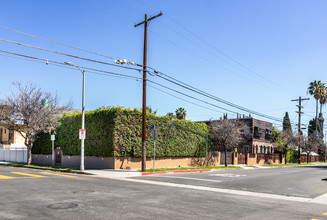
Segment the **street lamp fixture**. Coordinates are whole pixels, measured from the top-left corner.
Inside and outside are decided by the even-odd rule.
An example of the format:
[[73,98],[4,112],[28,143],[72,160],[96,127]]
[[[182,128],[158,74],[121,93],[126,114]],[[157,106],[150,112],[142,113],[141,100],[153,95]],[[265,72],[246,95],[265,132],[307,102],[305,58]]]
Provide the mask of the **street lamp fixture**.
[[80,70],[82,72],[83,76],[82,93],[82,117],[81,128],[80,132],[83,132],[84,135],[80,135],[81,143],[81,159],[80,170],[83,171],[84,171],[84,148],[85,130],[85,95],[85,71],[78,66],[75,65],[69,62],[65,62],[66,65],[73,66]]

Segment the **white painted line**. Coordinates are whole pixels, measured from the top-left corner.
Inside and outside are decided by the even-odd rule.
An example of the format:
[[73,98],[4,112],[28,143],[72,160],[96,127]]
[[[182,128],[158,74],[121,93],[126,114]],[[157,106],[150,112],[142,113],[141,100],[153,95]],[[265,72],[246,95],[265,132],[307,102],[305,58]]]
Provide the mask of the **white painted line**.
[[292,197],[288,196],[271,194],[254,192],[245,191],[228,189],[216,188],[201,186],[188,185],[184,184],[180,184],[165,182],[146,180],[141,179],[119,178],[115,178],[116,180],[134,182],[147,184],[164,186],[190,189],[208,191],[213,192],[230,194],[246,196],[252,196],[256,197],[272,199],[290,201],[297,202],[310,203],[319,204],[323,204],[327,205],[327,193],[323,195],[313,199],[312,198],[296,197]]
[[164,175],[166,176],[157,176],[155,177],[166,178],[177,178],[184,179],[197,180],[201,181],[214,182],[223,182],[219,180],[200,179],[200,178],[183,177],[172,176],[168,176]]
[[244,174],[209,174],[209,176],[213,176],[228,177],[242,177],[247,175]]

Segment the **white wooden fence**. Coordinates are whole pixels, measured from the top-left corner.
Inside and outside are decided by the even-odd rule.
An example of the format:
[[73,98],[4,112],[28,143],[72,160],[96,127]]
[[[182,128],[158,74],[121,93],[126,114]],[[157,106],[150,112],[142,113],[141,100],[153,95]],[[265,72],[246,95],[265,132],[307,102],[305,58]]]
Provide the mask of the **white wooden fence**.
[[25,148],[11,148],[13,149],[0,148],[0,161],[12,162],[23,163],[27,163],[27,149]]

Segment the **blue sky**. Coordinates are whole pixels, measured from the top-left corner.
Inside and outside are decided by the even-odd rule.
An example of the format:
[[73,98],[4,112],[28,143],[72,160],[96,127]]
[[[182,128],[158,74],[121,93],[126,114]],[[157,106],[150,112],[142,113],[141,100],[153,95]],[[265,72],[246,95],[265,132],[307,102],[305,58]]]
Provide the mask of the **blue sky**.
[[[146,12],[150,17],[162,11],[164,15],[150,22],[148,37],[148,65],[173,77],[225,100],[261,113],[282,119],[287,110],[293,123],[297,123],[296,103],[289,100],[301,97],[309,97],[306,92],[309,82],[319,79],[326,83],[327,51],[327,1],[281,0],[268,1],[252,0],[207,0],[203,1],[187,0],[99,0],[43,1],[39,0],[25,1],[1,1],[0,16],[0,25],[27,33],[115,58],[142,63],[143,49],[143,26],[134,28],[134,24],[143,20]],[[79,109],[81,105],[81,73],[76,69],[8,57],[5,53],[0,53],[1,66],[0,99],[10,94],[14,88],[10,82],[17,81],[24,82],[33,81],[43,88],[52,92],[57,92],[63,102],[73,100],[75,108]],[[140,108],[142,103],[142,81],[99,75],[86,71],[86,110],[92,110],[102,106],[124,106],[130,108]],[[216,108],[162,88],[161,89],[173,95],[215,110],[210,110],[184,101],[157,90],[158,86],[149,83],[152,87],[148,87],[147,103],[161,115],[175,111],[179,106],[187,110],[187,119],[195,121],[212,119],[218,119],[225,111]],[[0,49],[61,62],[69,61],[77,65],[141,77],[139,72],[93,63],[7,43],[0,42]],[[111,63],[111,59],[84,52],[10,31],[0,28],[1,38]],[[151,80],[188,94],[197,98],[242,114],[248,114],[168,83],[155,76],[148,76]],[[310,101],[305,101],[303,123],[306,124],[315,114],[315,103],[312,96]],[[231,112],[228,117],[236,117]]]

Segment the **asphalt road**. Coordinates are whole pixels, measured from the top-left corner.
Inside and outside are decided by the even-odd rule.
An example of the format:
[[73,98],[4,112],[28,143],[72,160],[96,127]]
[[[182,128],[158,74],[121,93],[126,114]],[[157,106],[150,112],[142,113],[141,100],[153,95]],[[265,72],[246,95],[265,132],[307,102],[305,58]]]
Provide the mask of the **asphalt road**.
[[327,166],[321,166],[311,167],[304,166],[300,167],[287,167],[263,169],[250,169],[246,170],[238,169],[228,169],[216,171],[215,172],[189,173],[179,174],[178,176],[170,174],[147,176],[137,178],[140,179],[154,180],[164,182],[171,182],[175,183],[214,187],[228,189],[232,189],[255,192],[276,194],[281,195],[293,196],[313,198],[323,194],[327,192]]
[[[117,179],[100,178],[91,176],[75,175],[30,169],[0,166],[0,219],[202,219],[312,219],[327,219],[327,203],[327,202],[314,200],[327,191],[327,167],[305,168],[288,168],[245,170],[231,170],[206,173],[180,174]],[[287,191],[283,188],[293,188]]]

